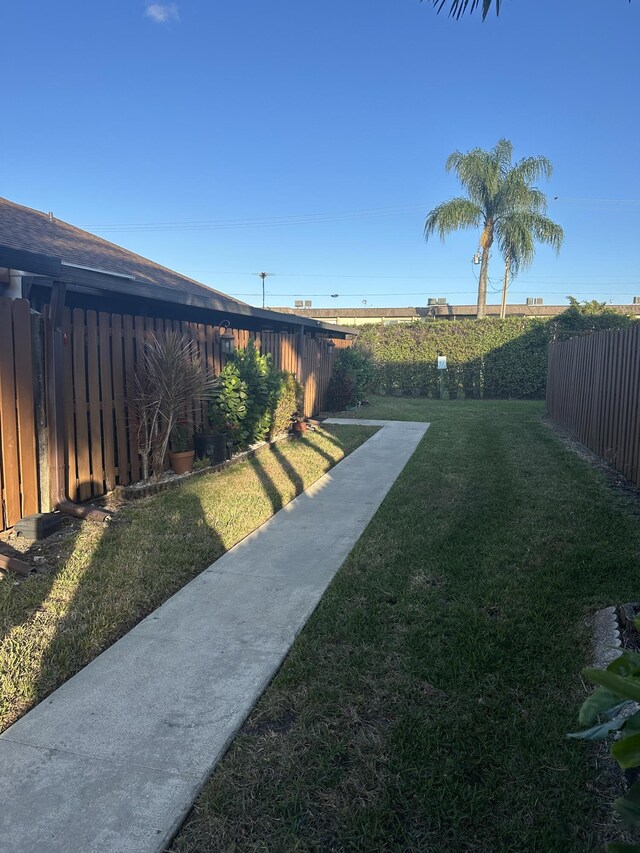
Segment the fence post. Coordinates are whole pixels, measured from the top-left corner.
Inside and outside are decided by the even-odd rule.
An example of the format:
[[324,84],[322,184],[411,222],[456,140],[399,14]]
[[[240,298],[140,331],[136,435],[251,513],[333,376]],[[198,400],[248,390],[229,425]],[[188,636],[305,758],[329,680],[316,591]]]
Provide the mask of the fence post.
[[297,375],[298,381],[302,384],[304,384],[303,372],[305,351],[305,341],[304,326],[300,325],[298,336],[297,359]]

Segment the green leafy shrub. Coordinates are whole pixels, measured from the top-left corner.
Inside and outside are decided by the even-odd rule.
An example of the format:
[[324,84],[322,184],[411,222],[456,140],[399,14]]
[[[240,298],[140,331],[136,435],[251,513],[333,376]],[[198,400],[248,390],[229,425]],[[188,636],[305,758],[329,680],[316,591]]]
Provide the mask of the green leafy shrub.
[[284,432],[290,425],[293,413],[301,407],[303,389],[293,374],[274,368],[271,355],[261,355],[251,340],[246,349],[238,350],[227,363],[216,380],[212,401],[209,407],[209,422],[214,431],[226,433],[236,448],[245,447]]
[[520,318],[469,320],[428,320],[390,326],[368,325],[361,329],[357,349],[368,354],[373,370],[370,390],[380,394],[438,398],[440,394],[440,378],[437,366],[437,355],[447,355],[447,368],[444,372],[444,384],[450,398],[505,398],[540,399],[545,397],[549,343],[600,330],[622,328],[635,321],[604,306],[579,303],[574,299],[569,309],[553,319]]
[[216,431],[227,434],[236,447],[242,446],[247,442],[248,433],[244,423],[247,413],[248,388],[246,382],[241,379],[237,365],[230,361],[224,366],[216,380],[208,413],[211,426]]
[[335,359],[328,390],[327,403],[329,410],[339,411],[356,405],[365,398],[367,390],[374,377],[374,366],[368,351],[356,346],[340,350]]
[[270,441],[276,436],[287,431],[291,423],[294,413],[302,409],[303,388],[292,373],[284,371],[274,371],[271,378],[272,387],[271,398],[271,420],[269,436]]
[[273,370],[271,354],[261,355],[251,339],[246,348],[236,351],[232,357],[231,362],[236,368],[240,379],[247,387],[246,411],[243,421],[247,444],[252,444],[263,440],[269,432],[272,414],[271,404],[273,389]]
[[[590,727],[585,730],[567,735],[568,737],[592,740],[601,740],[617,732],[619,738],[613,744],[611,753],[622,769],[627,770],[640,767],[640,709],[630,713],[640,702],[640,653],[625,649],[622,654],[607,666],[606,670],[591,668],[583,669],[583,675],[599,687],[583,702],[579,714],[579,723]],[[616,800],[613,806],[628,825],[636,827],[640,825],[640,780],[630,786],[625,796]],[[607,846],[608,853],[620,853],[624,851],[640,853],[640,845],[614,843]],[[636,628],[640,626],[636,618]]]

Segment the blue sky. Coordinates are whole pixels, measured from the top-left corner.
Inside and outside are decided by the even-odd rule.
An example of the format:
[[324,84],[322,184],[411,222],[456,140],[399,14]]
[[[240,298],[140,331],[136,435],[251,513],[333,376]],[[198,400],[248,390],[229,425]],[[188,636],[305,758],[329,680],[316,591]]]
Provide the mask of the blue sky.
[[[419,0],[178,0],[174,3],[114,0],[108,2],[23,0],[5,4],[0,16],[5,52],[1,88],[5,127],[0,143],[1,195],[62,218],[255,305],[261,303],[259,271],[267,271],[267,305],[293,305],[294,298],[312,298],[314,306],[421,305],[430,296],[447,296],[452,304],[475,301],[474,231],[424,244],[422,229],[427,210],[459,192],[455,178],[443,170],[451,151],[492,146],[503,135],[514,142],[516,158],[543,153],[554,163],[554,178],[542,187],[550,196],[549,214],[564,227],[567,239],[559,257],[541,247],[533,267],[514,282],[510,302],[541,295],[547,304],[563,302],[566,295],[626,303],[640,293],[640,172],[636,164],[639,134],[640,0],[504,0],[501,15],[483,22],[478,14],[456,23]],[[496,287],[502,265],[496,251],[489,272]]]

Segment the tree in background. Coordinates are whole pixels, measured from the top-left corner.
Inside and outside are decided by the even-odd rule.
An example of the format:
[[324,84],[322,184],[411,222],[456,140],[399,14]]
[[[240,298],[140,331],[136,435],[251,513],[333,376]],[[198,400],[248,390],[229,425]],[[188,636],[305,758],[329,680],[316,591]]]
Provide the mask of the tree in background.
[[525,206],[506,217],[498,226],[498,241],[505,262],[500,316],[503,320],[506,315],[507,294],[510,280],[522,270],[531,267],[535,254],[535,243],[544,243],[550,245],[559,253],[564,237],[563,228],[545,215],[546,203],[544,195],[540,193],[543,203],[538,208],[538,202],[532,196],[530,209]]
[[425,239],[437,232],[443,241],[448,233],[464,228],[480,228],[480,272],[478,286],[477,317],[481,320],[485,315],[490,251],[496,237],[506,260],[506,271],[529,265],[533,258],[535,240],[547,242],[559,248],[563,237],[562,229],[546,218],[546,196],[531,184],[540,176],[550,178],[553,166],[546,157],[527,157],[512,165],[513,145],[503,137],[490,152],[477,147],[466,153],[454,152],[447,160],[445,169],[455,173],[468,195],[454,198],[437,206],[427,216],[424,229]]

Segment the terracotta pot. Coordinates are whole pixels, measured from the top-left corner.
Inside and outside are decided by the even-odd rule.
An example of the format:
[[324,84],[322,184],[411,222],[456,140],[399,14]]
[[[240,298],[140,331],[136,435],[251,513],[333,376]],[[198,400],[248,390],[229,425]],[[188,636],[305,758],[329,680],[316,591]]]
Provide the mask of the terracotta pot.
[[293,425],[293,431],[301,434],[305,432],[307,428],[306,422],[302,421],[296,421]]
[[193,469],[195,453],[194,449],[189,451],[179,452],[169,452],[169,459],[172,469],[177,474],[181,474],[190,473]]

